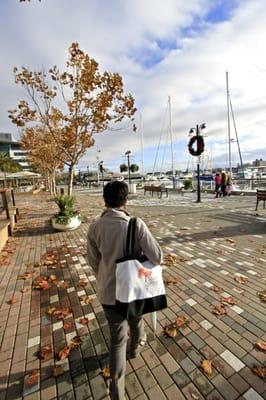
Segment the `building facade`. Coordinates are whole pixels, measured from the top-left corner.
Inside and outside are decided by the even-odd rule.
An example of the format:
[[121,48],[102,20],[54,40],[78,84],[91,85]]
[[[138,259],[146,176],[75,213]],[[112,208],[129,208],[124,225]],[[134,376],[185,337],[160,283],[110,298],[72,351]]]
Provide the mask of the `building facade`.
[[12,134],[10,133],[0,133],[0,152],[8,154],[10,158],[19,163],[24,171],[26,171],[30,170],[30,167],[27,160],[27,151],[23,150],[21,146],[20,142],[12,140]]

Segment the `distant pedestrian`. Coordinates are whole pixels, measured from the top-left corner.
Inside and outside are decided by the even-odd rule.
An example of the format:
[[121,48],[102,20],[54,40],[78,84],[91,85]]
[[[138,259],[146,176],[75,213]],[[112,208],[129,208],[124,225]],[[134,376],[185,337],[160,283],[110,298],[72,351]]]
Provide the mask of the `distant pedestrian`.
[[218,198],[219,194],[220,196],[221,188],[221,177],[219,173],[216,173],[215,176],[214,180],[215,182],[215,194],[216,194],[215,198]]
[[232,191],[233,182],[232,179],[231,174],[228,174],[227,178],[226,189],[227,195],[230,196]]
[[227,194],[226,190],[227,182],[227,175],[225,171],[222,171],[221,178],[221,193],[224,198]]

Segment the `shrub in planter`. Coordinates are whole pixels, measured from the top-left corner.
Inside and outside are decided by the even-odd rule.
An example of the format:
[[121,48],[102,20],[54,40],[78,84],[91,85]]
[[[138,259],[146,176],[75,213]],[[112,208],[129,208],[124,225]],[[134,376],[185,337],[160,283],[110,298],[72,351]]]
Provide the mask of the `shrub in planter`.
[[[59,208],[59,212],[56,214],[52,220],[53,225],[55,229],[62,230],[74,229],[78,227],[80,225],[81,221],[80,217],[79,212],[74,209],[74,199],[72,196],[64,195],[60,195],[55,198],[56,203]],[[59,227],[62,226],[62,228]]]
[[190,179],[185,179],[183,182],[184,188],[185,190],[192,189],[192,180]]

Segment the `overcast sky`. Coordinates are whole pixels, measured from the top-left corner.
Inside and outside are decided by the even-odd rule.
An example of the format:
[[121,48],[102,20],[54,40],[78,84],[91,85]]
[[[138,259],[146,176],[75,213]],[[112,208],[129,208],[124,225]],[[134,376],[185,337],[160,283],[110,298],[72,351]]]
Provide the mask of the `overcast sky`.
[[[21,89],[14,84],[12,71],[14,66],[26,66],[34,70],[46,69],[55,64],[62,69],[67,58],[67,50],[72,42],[77,41],[82,49],[99,62],[101,71],[107,70],[120,73],[123,77],[126,91],[134,95],[139,112],[136,116],[137,133],[133,133],[130,125],[126,124],[119,131],[97,134],[95,145],[80,162],[80,167],[92,166],[98,156],[111,169],[115,170],[124,161],[123,154],[128,150],[132,151],[136,163],[141,165],[141,142],[143,137],[144,157],[144,167],[146,171],[152,171],[160,137],[161,141],[155,169],[171,169],[171,155],[169,141],[169,113],[167,107],[168,95],[171,99],[171,106],[175,162],[177,167],[185,168],[192,163],[187,150],[189,129],[197,124],[207,123],[205,162],[212,161],[214,166],[227,166],[227,143],[226,86],[225,71],[229,71],[229,85],[243,160],[251,161],[257,158],[266,158],[266,58],[265,54],[266,32],[265,0],[74,0],[33,0],[21,3],[17,0],[0,0],[0,131],[13,133],[14,138],[18,137],[18,129],[8,121],[7,110],[15,107],[22,94]],[[236,142],[232,142],[232,164],[239,162]],[[235,137],[232,124],[232,136]]]

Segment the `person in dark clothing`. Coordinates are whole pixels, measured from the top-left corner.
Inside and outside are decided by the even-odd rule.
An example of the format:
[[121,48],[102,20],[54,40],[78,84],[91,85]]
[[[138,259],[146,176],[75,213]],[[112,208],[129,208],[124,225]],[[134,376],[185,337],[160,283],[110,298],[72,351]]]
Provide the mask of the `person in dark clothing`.
[[221,175],[221,192],[223,197],[225,197],[227,194],[226,188],[227,184],[227,175],[225,171],[223,171]]

